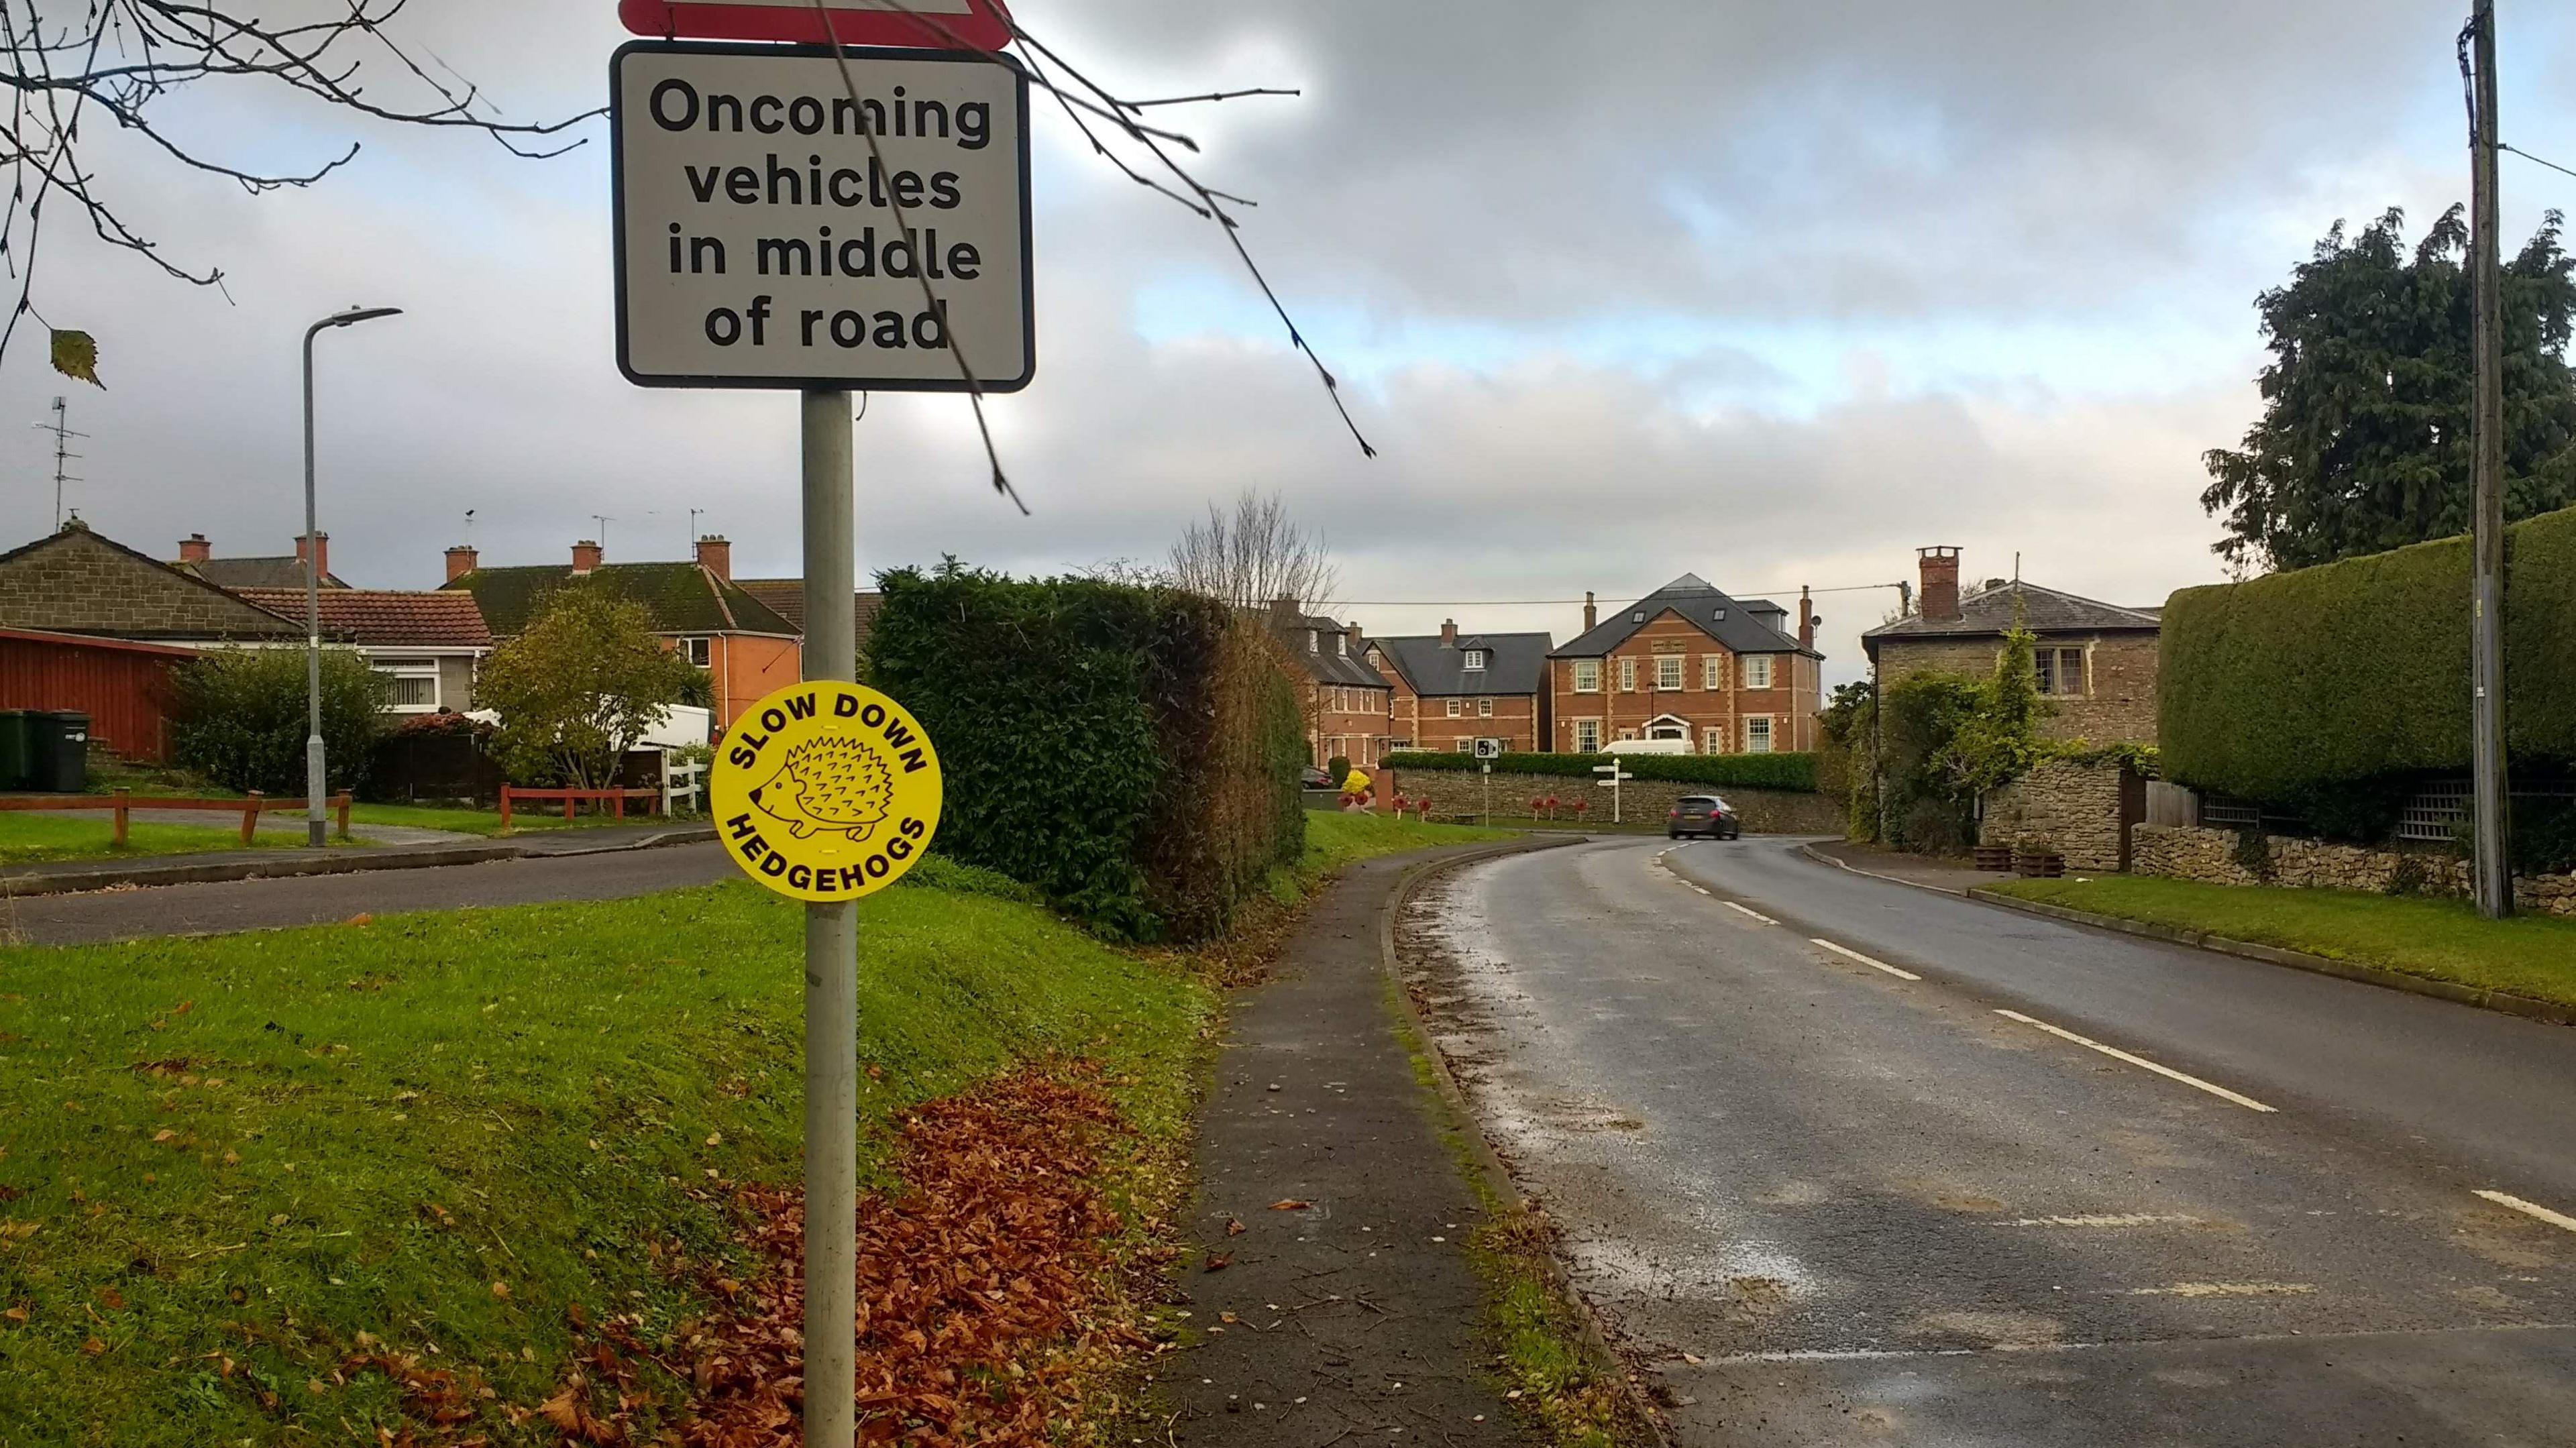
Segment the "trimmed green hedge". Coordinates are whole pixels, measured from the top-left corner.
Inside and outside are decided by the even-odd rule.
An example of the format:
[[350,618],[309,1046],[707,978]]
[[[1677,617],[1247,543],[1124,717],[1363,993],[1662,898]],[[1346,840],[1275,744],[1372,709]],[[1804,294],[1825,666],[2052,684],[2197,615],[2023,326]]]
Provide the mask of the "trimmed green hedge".
[[1298,774],[1306,752],[1297,698],[1264,633],[1203,596],[1078,578],[1022,580],[950,565],[929,573],[908,569],[887,573],[865,663],[869,679],[905,704],[937,745],[947,786],[936,853],[1034,885],[1052,904],[1110,933],[1138,939],[1201,938],[1223,933],[1241,904],[1265,888],[1270,870],[1301,856],[1305,829]]
[[[1506,753],[1493,761],[1496,772],[1592,779],[1595,767],[1618,759],[1635,778],[1710,785],[1814,792],[1817,788],[1817,755],[1810,753],[1703,755],[1673,755],[1541,753]],[[1470,754],[1432,751],[1390,753],[1382,762],[1394,769],[1476,771],[1481,763]]]
[[[2471,764],[2470,544],[2455,538],[2240,583],[2175,593],[2165,610],[2160,663],[2160,743],[2165,773],[2177,782],[2287,808],[2332,831],[2355,803],[2370,815],[2385,815],[2411,775],[2467,770]],[[2516,766],[2576,764],[2576,508],[2536,517],[2509,529],[2506,598],[2508,741]],[[2368,833],[2367,821],[2354,819],[2350,833]]]

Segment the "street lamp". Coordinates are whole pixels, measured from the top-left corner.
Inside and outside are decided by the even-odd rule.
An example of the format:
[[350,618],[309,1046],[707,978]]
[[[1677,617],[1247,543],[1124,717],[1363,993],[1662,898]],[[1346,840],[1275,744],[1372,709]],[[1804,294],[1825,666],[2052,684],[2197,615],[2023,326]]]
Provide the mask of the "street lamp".
[[353,308],[315,322],[305,333],[303,348],[305,552],[307,594],[309,731],[306,750],[309,847],[322,848],[326,843],[326,768],[321,709],[321,676],[318,601],[320,562],[316,513],[313,343],[319,333],[401,313],[400,308]]

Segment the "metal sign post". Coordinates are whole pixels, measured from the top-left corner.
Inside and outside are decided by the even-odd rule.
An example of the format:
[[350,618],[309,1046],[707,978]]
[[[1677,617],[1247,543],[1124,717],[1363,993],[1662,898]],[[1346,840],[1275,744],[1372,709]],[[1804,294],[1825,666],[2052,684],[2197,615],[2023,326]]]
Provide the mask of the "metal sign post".
[[[728,853],[761,883],[806,902],[804,1443],[848,1448],[855,1438],[856,926],[851,898],[887,884],[920,856],[938,822],[937,757],[898,703],[849,683],[855,679],[853,390],[1018,390],[1034,372],[1026,74],[1000,56],[940,50],[633,42],[617,50],[611,66],[617,365],[634,384],[801,391],[805,680],[737,719],[709,779],[709,805]],[[728,36],[784,36],[791,7],[723,0],[661,5],[628,0],[629,25],[712,26]],[[990,0],[832,0],[829,36],[845,40],[932,14],[968,27],[997,13]]]

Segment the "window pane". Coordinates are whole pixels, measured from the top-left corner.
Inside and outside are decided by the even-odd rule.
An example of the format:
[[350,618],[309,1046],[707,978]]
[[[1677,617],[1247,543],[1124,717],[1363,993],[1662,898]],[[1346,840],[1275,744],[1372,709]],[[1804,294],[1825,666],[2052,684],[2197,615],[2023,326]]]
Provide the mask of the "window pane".
[[1719,655],[1709,655],[1703,659],[1703,688],[1712,691],[1722,690],[1723,686],[1723,658]]
[[1494,711],[1492,698],[1483,698],[1478,701],[1478,713],[1480,717],[1491,717]]
[[1668,656],[1657,659],[1657,686],[1659,690],[1678,691],[1683,688],[1683,660],[1680,656]]
[[434,675],[404,674],[390,676],[389,702],[393,707],[414,708],[430,708],[435,706],[436,682]]

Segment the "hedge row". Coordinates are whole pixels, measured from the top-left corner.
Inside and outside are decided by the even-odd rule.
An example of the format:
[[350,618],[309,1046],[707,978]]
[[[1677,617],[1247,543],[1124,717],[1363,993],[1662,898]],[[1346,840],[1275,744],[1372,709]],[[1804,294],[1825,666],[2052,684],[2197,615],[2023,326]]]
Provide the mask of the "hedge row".
[[1302,717],[1293,691],[1260,629],[1241,626],[1220,603],[1196,595],[1082,579],[1020,580],[950,565],[928,574],[906,568],[881,577],[885,600],[868,641],[867,677],[908,706],[939,749],[947,789],[936,851],[1036,886],[1052,903],[1110,933],[1142,939],[1202,938],[1223,932],[1241,903],[1265,885],[1270,868],[1302,854],[1305,828],[1298,774],[1305,757]]
[[[2165,773],[2179,782],[2311,814],[2355,793],[2388,792],[2393,782],[2424,773],[2466,771],[2471,765],[2470,544],[2455,538],[2240,583],[2187,590],[2172,596],[2163,618],[2160,739]],[[2509,529],[2505,608],[2508,742],[2516,766],[2576,764],[2576,508],[2536,517]]]
[[[1617,760],[1636,778],[1731,787],[1811,791],[1817,790],[1817,755],[1810,753],[1679,755],[1540,753],[1505,753],[1493,761],[1496,772],[1592,779],[1596,767]],[[1481,763],[1470,754],[1434,751],[1389,753],[1382,762],[1394,769],[1476,771]]]

